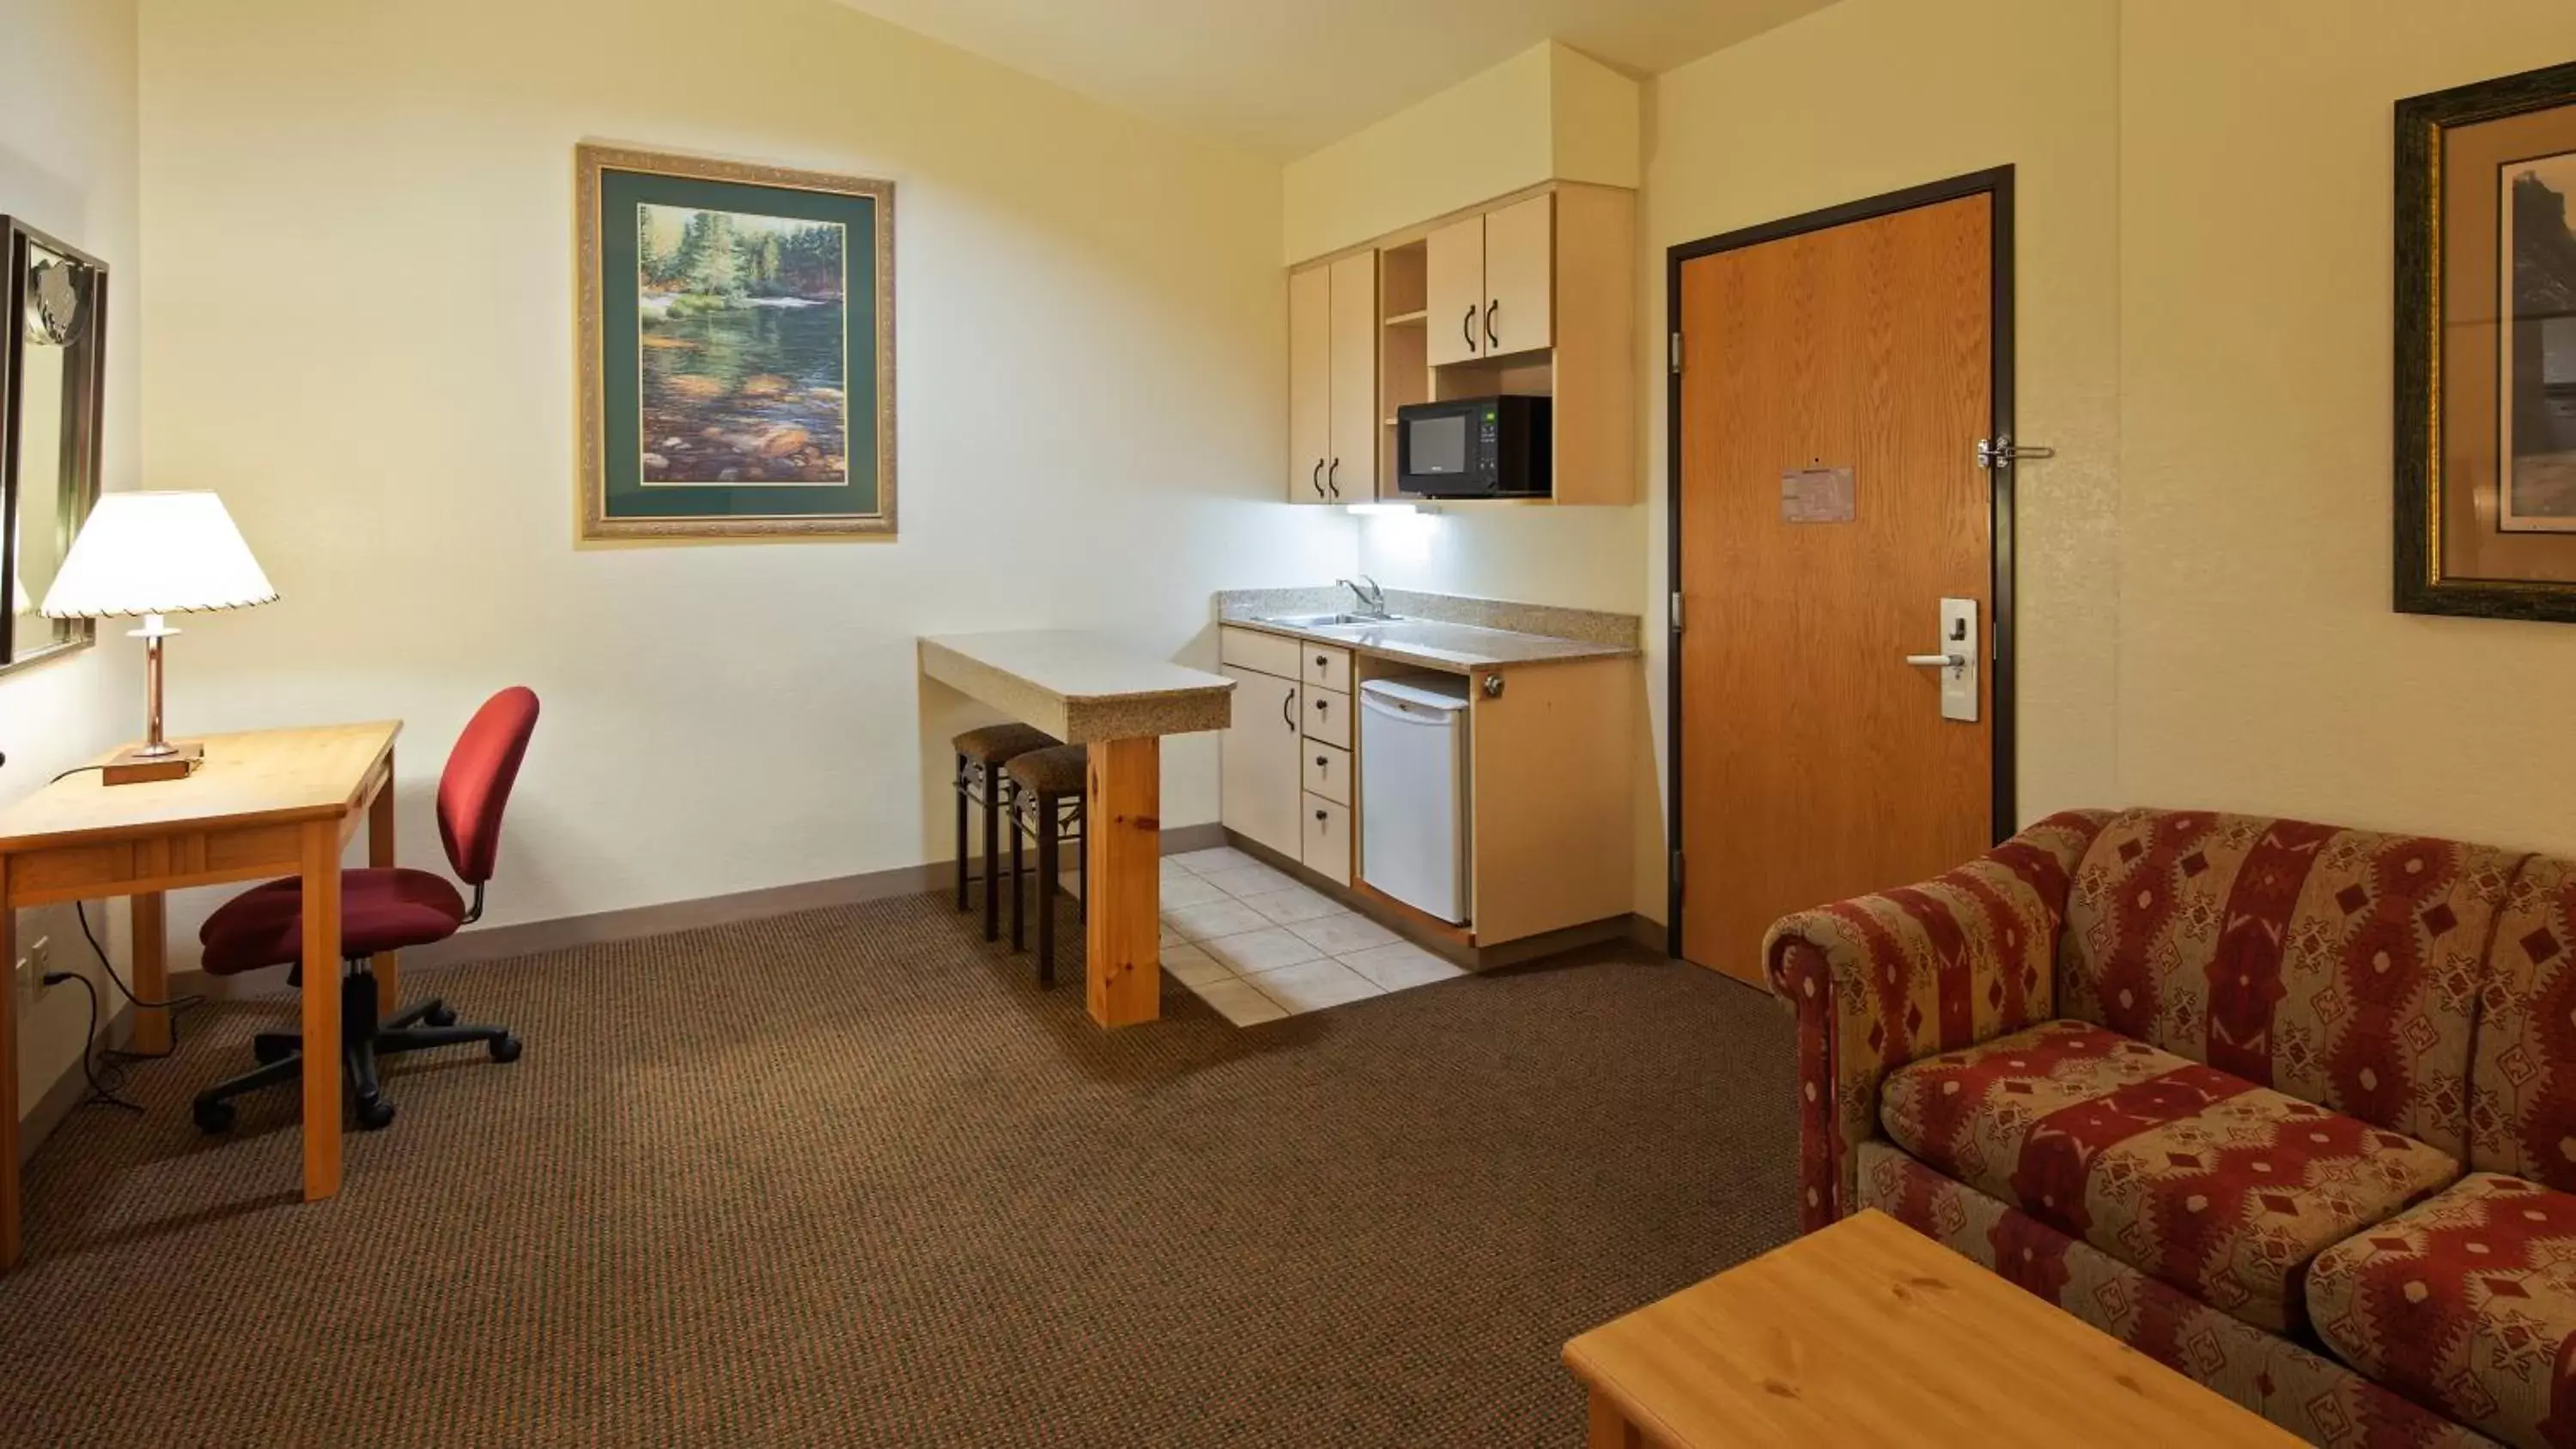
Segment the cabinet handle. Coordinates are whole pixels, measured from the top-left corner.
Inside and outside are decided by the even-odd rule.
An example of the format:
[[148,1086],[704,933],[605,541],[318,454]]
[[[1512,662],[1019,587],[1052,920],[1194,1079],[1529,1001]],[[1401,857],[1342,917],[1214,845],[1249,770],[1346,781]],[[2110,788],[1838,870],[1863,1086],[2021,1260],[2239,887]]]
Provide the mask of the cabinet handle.
[[1294,697],[1293,693],[1283,697],[1282,712],[1283,722],[1292,732],[1298,728],[1292,712]]
[[1334,498],[1339,498],[1337,478],[1339,459],[1333,458],[1326,475],[1327,483]]
[[1325,497],[1325,491],[1322,479],[1322,475],[1325,465],[1323,459],[1319,458],[1314,468],[1310,474],[1310,480],[1319,499]]
[[1315,812],[1315,819],[1320,823],[1328,821],[1328,813],[1320,809]]
[[1328,662],[1327,656],[1321,655],[1315,656],[1315,663],[1318,668],[1326,666]]
[[1314,706],[1318,712],[1326,710],[1329,706],[1329,701],[1322,699],[1317,699]]
[[1485,332],[1489,351],[1499,347],[1499,341],[1494,329],[1494,319],[1499,307],[1499,299],[1491,300],[1485,311]]
[[1478,309],[1471,305],[1466,311],[1462,321],[1462,333],[1467,347],[1471,353],[1478,351],[1477,339],[1473,328]]
[[1319,756],[1315,758],[1315,765],[1320,769],[1327,768],[1328,764],[1327,757]]

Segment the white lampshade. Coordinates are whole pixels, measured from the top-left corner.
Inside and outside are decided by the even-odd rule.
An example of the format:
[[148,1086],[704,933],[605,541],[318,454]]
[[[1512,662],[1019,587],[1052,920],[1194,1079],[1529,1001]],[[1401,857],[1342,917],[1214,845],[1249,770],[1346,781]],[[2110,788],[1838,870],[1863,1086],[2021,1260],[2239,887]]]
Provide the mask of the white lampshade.
[[11,608],[12,614],[24,614],[34,610],[34,603],[27,593],[22,579],[13,574],[11,581],[12,604]]
[[80,530],[45,599],[42,613],[51,618],[145,615],[236,608],[268,603],[279,597],[214,492],[175,492],[113,492],[101,496]]

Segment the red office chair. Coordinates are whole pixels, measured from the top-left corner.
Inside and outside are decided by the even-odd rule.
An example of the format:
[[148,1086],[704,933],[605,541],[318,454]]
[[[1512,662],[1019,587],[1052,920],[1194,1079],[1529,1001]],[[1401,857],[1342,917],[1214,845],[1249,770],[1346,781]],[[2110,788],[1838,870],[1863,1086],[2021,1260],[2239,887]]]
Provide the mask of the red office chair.
[[[383,1056],[470,1042],[483,1042],[496,1063],[517,1060],[522,1044],[503,1027],[457,1026],[455,1014],[435,998],[379,1024],[376,980],[362,965],[367,956],[443,940],[482,915],[485,884],[494,872],[502,814],[538,717],[539,699],[524,686],[498,692],[479,709],[458,740],[440,780],[436,807],[443,843],[456,875],[473,889],[471,906],[448,881],[432,873],[400,867],[343,870],[342,881],[342,1048],[360,1127],[374,1131],[392,1123],[395,1108],[382,1095],[378,1065]],[[229,975],[289,963],[298,983],[303,969],[299,879],[286,878],[258,886],[222,906],[202,927],[203,968],[212,975]],[[297,1033],[260,1033],[253,1042],[260,1068],[207,1089],[194,1100],[194,1117],[203,1132],[222,1133],[235,1121],[232,1096],[301,1079],[301,1036]]]

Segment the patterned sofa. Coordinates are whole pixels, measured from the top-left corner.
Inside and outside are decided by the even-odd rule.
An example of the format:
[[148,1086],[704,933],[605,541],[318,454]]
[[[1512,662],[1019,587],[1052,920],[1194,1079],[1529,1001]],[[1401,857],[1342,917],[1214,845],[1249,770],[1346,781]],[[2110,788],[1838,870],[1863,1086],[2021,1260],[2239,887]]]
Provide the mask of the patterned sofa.
[[1880,1209],[2313,1442],[2333,1445],[2576,1444],[2576,862],[2452,842],[2211,813],[2141,810],[2057,814],[1938,880],[1785,917],[1764,945],[1771,987],[1798,1017],[1803,1227],[1810,1231],[1866,1206]]

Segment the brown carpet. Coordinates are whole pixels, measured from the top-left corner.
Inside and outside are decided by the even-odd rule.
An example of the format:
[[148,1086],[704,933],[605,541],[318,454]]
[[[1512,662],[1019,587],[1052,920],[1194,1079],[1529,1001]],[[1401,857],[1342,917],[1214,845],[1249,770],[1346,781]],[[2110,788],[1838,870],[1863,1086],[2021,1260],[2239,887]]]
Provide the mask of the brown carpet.
[[1789,1020],[1771,1001],[1705,972],[1616,947],[1238,1031],[1167,979],[1163,1023],[1107,1035],[1083,1016],[1079,961],[1053,992],[936,897],[918,897],[415,976],[475,1019],[509,1023],[528,1044],[515,1066],[460,1049],[396,1068],[392,1129],[347,1137],[347,1188],[333,1203],[300,1205],[292,1091],[247,1099],[232,1137],[200,1138],[185,1111],[192,1091],[247,1064],[246,1037],[283,1019],[285,1001],[214,1005],[188,1017],[179,1058],[139,1069],[130,1087],[150,1116],[83,1108],[30,1166],[28,1266],[0,1283],[0,1441],[12,1445],[1049,1445],[1505,1446],[1578,1444],[1582,1404],[1557,1356],[1564,1338],[1789,1237],[1794,1126]]

